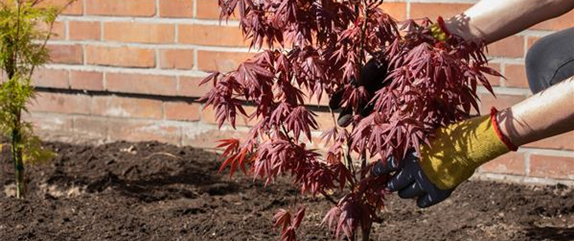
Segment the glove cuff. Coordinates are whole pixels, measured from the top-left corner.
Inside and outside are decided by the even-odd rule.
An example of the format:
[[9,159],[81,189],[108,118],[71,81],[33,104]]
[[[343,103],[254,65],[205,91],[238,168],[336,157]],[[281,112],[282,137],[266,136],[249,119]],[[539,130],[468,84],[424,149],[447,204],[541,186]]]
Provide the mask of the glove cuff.
[[504,137],[499,131],[495,116],[496,112],[493,111],[494,114],[478,117],[456,123],[443,128],[438,129],[435,135],[435,139],[431,141],[432,146],[421,146],[421,152],[420,165],[429,180],[439,188],[445,190],[453,189],[461,183],[468,179],[479,166],[491,160],[512,150],[500,137]]
[[510,139],[505,135],[503,134],[497,121],[496,115],[499,111],[494,107],[491,108],[490,118],[491,116],[492,125],[496,133],[499,138],[506,146],[510,151],[517,151],[518,147],[512,143]]

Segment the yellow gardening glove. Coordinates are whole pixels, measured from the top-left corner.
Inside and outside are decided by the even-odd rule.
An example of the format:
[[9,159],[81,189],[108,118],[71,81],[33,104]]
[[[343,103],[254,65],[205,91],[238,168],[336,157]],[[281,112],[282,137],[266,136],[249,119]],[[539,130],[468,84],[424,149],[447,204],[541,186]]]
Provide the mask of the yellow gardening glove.
[[479,166],[499,156],[517,149],[499,132],[497,122],[493,121],[494,113],[490,116],[482,116],[459,122],[446,127],[438,129],[435,135],[435,139],[431,141],[432,146],[425,146],[421,147],[421,160],[420,165],[429,180],[438,187],[443,190],[452,189],[470,177]]
[[398,191],[400,198],[417,198],[417,205],[422,208],[429,207],[446,199],[458,185],[468,179],[479,166],[516,148],[499,130],[495,115],[497,110],[493,109],[491,115],[478,117],[455,123],[437,130],[430,146],[421,146],[420,158],[413,151],[403,160],[397,163],[392,157],[385,162],[379,162],[373,169],[373,175],[379,175],[395,173],[387,184],[387,190],[392,191]]

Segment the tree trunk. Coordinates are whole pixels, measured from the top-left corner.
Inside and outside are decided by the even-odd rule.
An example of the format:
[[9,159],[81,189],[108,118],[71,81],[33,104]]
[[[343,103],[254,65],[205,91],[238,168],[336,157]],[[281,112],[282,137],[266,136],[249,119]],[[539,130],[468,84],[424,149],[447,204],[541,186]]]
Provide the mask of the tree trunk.
[[372,224],[367,227],[362,228],[362,241],[370,241],[370,235],[372,227]]
[[26,190],[24,166],[22,155],[21,140],[21,134],[19,128],[15,128],[12,132],[11,149],[12,158],[14,165],[15,169],[16,181],[16,197],[19,199],[23,199],[25,195]]

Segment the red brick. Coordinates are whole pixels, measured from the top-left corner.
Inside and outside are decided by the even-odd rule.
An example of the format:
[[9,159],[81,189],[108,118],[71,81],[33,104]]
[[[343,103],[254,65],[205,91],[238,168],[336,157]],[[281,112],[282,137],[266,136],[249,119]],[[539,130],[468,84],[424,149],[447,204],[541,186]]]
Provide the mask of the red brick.
[[403,21],[403,20],[407,19],[406,3],[396,2],[386,2],[380,6],[384,11],[392,17],[399,21]]
[[218,5],[217,1],[209,0],[196,0],[196,18],[203,19],[219,19],[220,13],[220,9]]
[[508,79],[505,81],[503,81],[503,84],[508,87],[528,88],[528,82],[526,74],[524,65],[518,65],[508,64],[506,65],[505,66],[505,77]]
[[161,49],[159,55],[160,53],[160,67],[164,69],[192,69],[194,65],[193,58],[194,54],[194,50],[180,49]]
[[177,42],[187,44],[206,45],[215,46],[245,46],[244,38],[239,28],[237,27],[214,26],[210,25],[179,25],[178,28],[179,38]]
[[567,133],[552,137],[542,140],[529,144],[525,145],[527,147],[543,148],[548,149],[571,150],[574,150],[574,131],[572,131]]
[[109,41],[129,42],[144,43],[175,43],[175,26],[171,24],[150,24],[142,23],[120,22],[106,22],[104,25],[104,40]]
[[525,157],[524,153],[511,152],[497,158],[481,166],[480,169],[482,172],[503,174],[520,175],[525,175]]
[[530,176],[548,178],[570,179],[574,179],[574,157],[567,157],[553,156],[541,155],[533,154],[530,158]]
[[501,57],[520,58],[524,57],[524,36],[512,36],[488,45],[488,55],[491,56]]
[[83,50],[81,45],[48,45],[47,47],[49,51],[50,61],[54,63],[71,64],[83,64]]
[[72,70],[70,73],[70,86],[72,89],[87,90],[96,91],[100,91],[104,90],[103,79],[103,75],[101,72],[89,71],[79,71]]
[[[485,74],[485,75],[489,81],[492,86],[500,86],[501,80],[502,78],[495,76],[487,74]],[[495,70],[500,73],[502,73],[500,64],[493,63],[489,63],[488,66],[489,67],[493,68]]]
[[46,0],[41,3],[41,6],[47,6],[45,5],[53,6],[59,8],[61,8],[66,7],[62,13],[64,15],[82,15],[83,13],[83,1],[75,1],[70,5],[66,5],[71,1],[69,0]]
[[200,118],[200,111],[201,107],[199,103],[176,102],[165,102],[164,107],[165,119],[171,120],[192,121],[198,121]]
[[160,0],[159,5],[159,11],[160,17],[179,18],[189,18],[193,17],[193,1],[189,0]]
[[110,120],[108,134],[110,141],[116,141],[121,140],[137,142],[146,141],[156,141],[174,144],[181,144],[181,131],[179,126],[171,124],[160,122],[138,120],[122,119],[117,120]]
[[86,4],[86,15],[95,15],[118,16],[127,16],[150,17],[156,15],[156,8],[155,4],[156,0],[85,0]]
[[570,11],[570,12],[563,15],[559,17],[548,20],[531,27],[531,29],[540,30],[555,30],[557,31],[572,27],[574,27],[574,11]]
[[472,6],[472,4],[436,3],[411,3],[410,14],[409,18],[413,19],[417,19],[427,17],[432,21],[436,21],[437,17],[441,16],[446,19],[450,17],[455,16],[463,12]]
[[[65,40],[66,38],[66,32],[65,23],[63,22],[57,21],[52,25],[50,40]],[[42,23],[39,23],[39,29],[43,31],[50,31],[50,26],[47,25]]]
[[172,96],[177,94],[177,81],[175,77],[171,76],[163,76],[151,75],[137,74],[115,73],[106,73],[106,86],[107,90],[115,92],[159,95]]
[[527,49],[530,49],[534,43],[540,39],[540,37],[528,36],[527,39]]
[[34,72],[34,74],[32,77],[33,82],[36,87],[58,88],[62,89],[66,89],[69,87],[68,80],[68,72],[65,70],[60,70],[40,68]]
[[114,117],[136,118],[157,119],[161,119],[163,115],[162,104],[161,100],[155,100],[138,98],[134,98],[111,96],[95,96],[92,101],[92,112],[94,115]]
[[69,21],[69,36],[71,40],[101,40],[101,26],[100,22],[77,21]]
[[197,54],[198,68],[201,70],[211,71],[215,70],[223,72],[227,72],[236,69],[238,65],[247,59],[253,56],[255,53],[246,53],[228,52],[224,52],[204,51],[200,50]]
[[490,94],[482,94],[484,95],[480,95],[481,101],[481,112],[482,114],[486,114],[490,113],[490,110],[493,106],[500,110],[510,107],[526,99],[526,96],[518,95],[508,95],[498,94],[494,97]]
[[199,86],[199,84],[202,80],[204,78],[180,76],[182,77],[179,77],[179,89],[178,94],[179,96],[194,97],[202,97],[210,90],[213,85],[211,83],[207,83],[203,85]]
[[86,46],[86,52],[87,64],[103,65],[108,66],[137,67],[148,68],[155,67],[155,51],[151,49],[128,47],[116,47],[94,46]]
[[46,112],[61,113],[86,114],[90,114],[90,97],[86,95],[65,94],[55,93],[42,92],[37,94],[36,99],[31,101],[29,107],[30,111]]

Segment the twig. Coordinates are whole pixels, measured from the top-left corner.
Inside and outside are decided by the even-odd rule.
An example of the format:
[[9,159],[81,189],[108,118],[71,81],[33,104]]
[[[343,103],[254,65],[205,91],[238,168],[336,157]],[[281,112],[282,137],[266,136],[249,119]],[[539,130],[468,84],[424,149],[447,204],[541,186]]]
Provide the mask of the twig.
[[338,202],[337,202],[328,194],[324,192],[326,191],[322,190],[320,191],[323,196],[329,201],[335,205],[338,205]]

